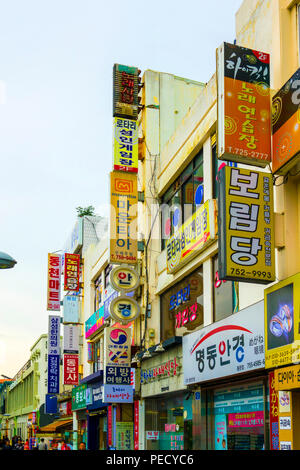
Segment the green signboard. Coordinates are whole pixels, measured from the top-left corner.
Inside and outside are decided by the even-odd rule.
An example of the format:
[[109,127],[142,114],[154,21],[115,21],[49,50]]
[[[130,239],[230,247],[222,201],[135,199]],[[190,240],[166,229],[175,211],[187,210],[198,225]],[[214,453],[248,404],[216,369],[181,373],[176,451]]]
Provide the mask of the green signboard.
[[79,386],[72,389],[72,411],[76,411],[77,410],[86,408],[86,396],[87,386],[88,385],[84,384]]

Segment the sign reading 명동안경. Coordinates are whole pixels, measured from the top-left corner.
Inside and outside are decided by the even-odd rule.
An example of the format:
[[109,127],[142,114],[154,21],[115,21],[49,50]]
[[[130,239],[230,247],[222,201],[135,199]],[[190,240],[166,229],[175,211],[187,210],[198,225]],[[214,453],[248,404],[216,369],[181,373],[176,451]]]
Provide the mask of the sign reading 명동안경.
[[266,167],[271,161],[271,115],[270,92],[270,59],[269,54],[226,43],[223,43],[217,51],[217,76],[218,98],[218,158],[222,160],[235,161],[252,165]]
[[224,280],[229,280],[242,282],[267,284],[275,281],[275,252],[273,210],[273,186],[272,175],[267,173],[225,166],[219,173],[218,221],[219,225],[218,233],[219,237],[219,279]]
[[216,200],[209,200],[199,207],[199,208],[170,238],[167,242],[166,255],[167,253],[167,272],[171,273],[175,272],[192,258],[216,239],[217,233],[217,225]]
[[137,223],[138,203],[137,174],[114,171],[110,173],[111,188],[110,229],[110,257],[109,262],[112,264],[137,264]]
[[273,147],[272,160],[272,173],[286,174],[292,166],[296,164],[298,160],[300,148],[300,113],[299,109],[300,101],[299,89],[300,79],[300,67],[296,72],[272,99],[272,143]]

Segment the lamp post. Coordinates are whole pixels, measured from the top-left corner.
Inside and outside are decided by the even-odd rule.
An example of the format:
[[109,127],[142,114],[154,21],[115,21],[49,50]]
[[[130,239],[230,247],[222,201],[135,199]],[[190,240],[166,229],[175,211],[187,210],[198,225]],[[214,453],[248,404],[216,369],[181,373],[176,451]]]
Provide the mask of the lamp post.
[[3,252],[0,252],[0,269],[9,269],[14,267],[17,262],[9,255]]

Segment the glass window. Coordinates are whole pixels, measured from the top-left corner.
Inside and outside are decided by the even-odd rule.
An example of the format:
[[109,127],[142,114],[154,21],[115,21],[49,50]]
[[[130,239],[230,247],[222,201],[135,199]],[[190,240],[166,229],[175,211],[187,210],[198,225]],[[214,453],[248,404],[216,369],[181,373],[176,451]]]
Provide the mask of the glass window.
[[193,273],[178,283],[161,296],[161,335],[162,333],[161,341],[177,336],[181,336],[186,332],[192,331],[203,325],[203,268],[201,266]]
[[94,343],[94,355],[93,370],[93,374],[101,369],[100,364],[100,341]]
[[97,311],[100,307],[102,304],[102,294],[103,290],[102,281],[102,275],[100,275],[95,281],[95,287],[94,306],[94,311]]
[[213,290],[214,294],[214,321],[219,321],[229,316],[233,313],[238,310],[238,300],[236,292],[236,283],[229,281],[223,281],[219,279],[218,266],[218,256],[213,258],[214,281],[214,286]]
[[105,269],[105,289],[107,289],[107,288],[110,284],[110,273],[112,269],[112,265],[108,265]]

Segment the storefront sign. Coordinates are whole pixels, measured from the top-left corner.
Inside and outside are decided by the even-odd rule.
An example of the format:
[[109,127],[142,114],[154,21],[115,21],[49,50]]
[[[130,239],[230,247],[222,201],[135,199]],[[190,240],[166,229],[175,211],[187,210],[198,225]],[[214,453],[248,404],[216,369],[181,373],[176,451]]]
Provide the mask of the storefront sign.
[[133,403],[133,387],[130,385],[109,385],[105,384],[103,387],[104,398],[104,402],[109,403]]
[[49,355],[48,353],[48,391],[47,389],[48,394],[58,394],[59,392],[59,382],[60,360],[60,356],[58,355]]
[[183,362],[184,384],[200,383],[205,381],[237,374],[264,368],[264,322],[263,315],[264,307],[263,302],[259,302],[223,320],[183,337]]
[[134,450],[139,450],[139,401],[137,400],[135,401],[134,402]]
[[227,450],[227,419],[226,415],[220,415],[216,414],[215,417],[215,450]]
[[137,219],[138,205],[137,174],[115,171],[110,173],[111,188],[110,239],[110,257],[109,262],[113,264],[137,264]]
[[198,209],[171,237],[167,242],[166,252],[167,256],[167,272],[172,273],[177,271],[181,267],[188,262],[216,239],[217,233],[216,200],[208,200],[202,205]]
[[131,331],[128,327],[127,329],[121,328],[108,327],[105,328],[104,337],[105,363],[105,372],[107,367],[121,366],[122,367],[131,367]]
[[105,383],[110,384],[121,385],[125,384],[127,385],[131,385],[131,368],[129,367],[117,367],[113,366],[115,367],[106,367],[105,379]]
[[113,116],[115,116],[138,120],[138,111],[139,73],[140,73],[138,68],[119,64],[114,64],[113,73]]
[[102,408],[106,405],[103,401],[103,387],[102,383],[98,382],[99,383],[94,383],[88,386],[87,391],[87,406],[88,410],[94,410],[100,408]]
[[283,442],[284,441],[280,442],[280,450],[292,450],[292,442],[290,441],[285,441]]
[[[57,396],[56,395],[52,395],[46,394],[45,399],[45,413],[48,414],[57,414],[58,408]],[[36,424],[36,412],[35,415],[32,416],[32,424]]]
[[232,414],[228,414],[228,428],[250,428],[264,426],[264,412],[262,411],[258,411],[256,412]]
[[110,282],[112,286],[116,291],[124,292],[130,292],[136,289],[139,285],[139,276],[136,270],[133,267],[124,265],[116,267],[111,271],[110,276]]
[[296,389],[300,388],[300,365],[296,365],[291,367],[276,369],[274,372],[274,386],[277,391],[282,391]]
[[271,117],[270,94],[270,58],[269,54],[226,43],[223,43],[217,51],[218,123],[218,159],[234,161],[251,165],[266,167],[271,161]]
[[114,118],[113,127],[114,139],[113,143],[114,147],[113,151],[114,155],[114,170],[138,173],[138,125],[137,121],[120,118]]
[[269,386],[270,408],[270,450],[279,450],[279,433],[278,420],[279,412],[278,393],[275,388],[275,382],[274,371],[269,374]]
[[64,366],[64,385],[78,385],[79,380],[78,365],[79,359],[77,354],[64,354],[64,362],[63,360]]
[[80,277],[80,254],[73,254],[65,253],[64,258],[64,291],[74,291],[78,292],[80,287],[79,277]]
[[48,355],[59,355],[60,353],[60,316],[54,315],[49,315],[48,320]]
[[133,450],[134,445],[133,432],[133,426],[132,422],[117,422],[116,425],[116,450]]
[[177,372],[177,368],[180,366],[179,358],[176,357],[172,360],[168,360],[167,362],[160,365],[156,367],[154,367],[150,369],[144,369],[144,367],[141,371],[141,382],[142,384],[148,382],[146,381],[154,380],[158,380],[163,376],[176,376]]
[[108,406],[107,411],[108,409],[108,445],[110,448],[113,444],[113,421],[112,406]]
[[85,323],[85,338],[87,339],[89,338],[104,325],[104,321],[109,317],[109,315],[105,315],[104,306],[102,306],[95,312],[89,318]]
[[78,323],[79,321],[79,297],[74,295],[69,295],[64,297],[63,302],[63,322],[66,323]]
[[87,385],[83,384],[72,389],[72,411],[76,411],[77,410],[86,408],[86,393]]
[[273,202],[273,187],[272,176],[266,173],[225,166],[220,172],[219,199],[218,197],[219,209],[218,217],[219,225],[219,278],[228,280],[261,284],[267,284],[275,281],[275,252]]
[[157,431],[146,431],[146,439],[148,440],[152,440],[154,441],[159,440],[159,435],[161,434]]
[[266,349],[266,368],[272,368],[287,365],[292,363],[296,364],[300,363],[300,348],[299,317],[298,313],[300,308],[300,273],[282,281],[265,290],[265,327]]
[[71,401],[66,401],[64,402],[60,402],[59,405],[59,413],[60,417],[71,416],[72,414],[72,405]]
[[61,260],[60,255],[48,253],[48,271],[47,294],[47,311],[60,311],[60,302],[61,280]]
[[138,318],[140,314],[140,306],[136,300],[125,295],[120,296],[115,298],[110,304],[110,315],[114,320],[126,325],[131,322]]
[[291,420],[291,416],[283,416],[279,418],[279,426],[280,430],[291,430],[292,428]]
[[300,102],[299,98],[300,68],[279,91],[273,98],[272,103],[272,130],[273,136],[272,173],[286,174],[292,166],[296,165],[299,158],[300,144],[300,121],[299,106]]
[[73,325],[67,324],[69,325],[64,325],[64,354],[78,354],[79,352],[79,326],[77,325]]

